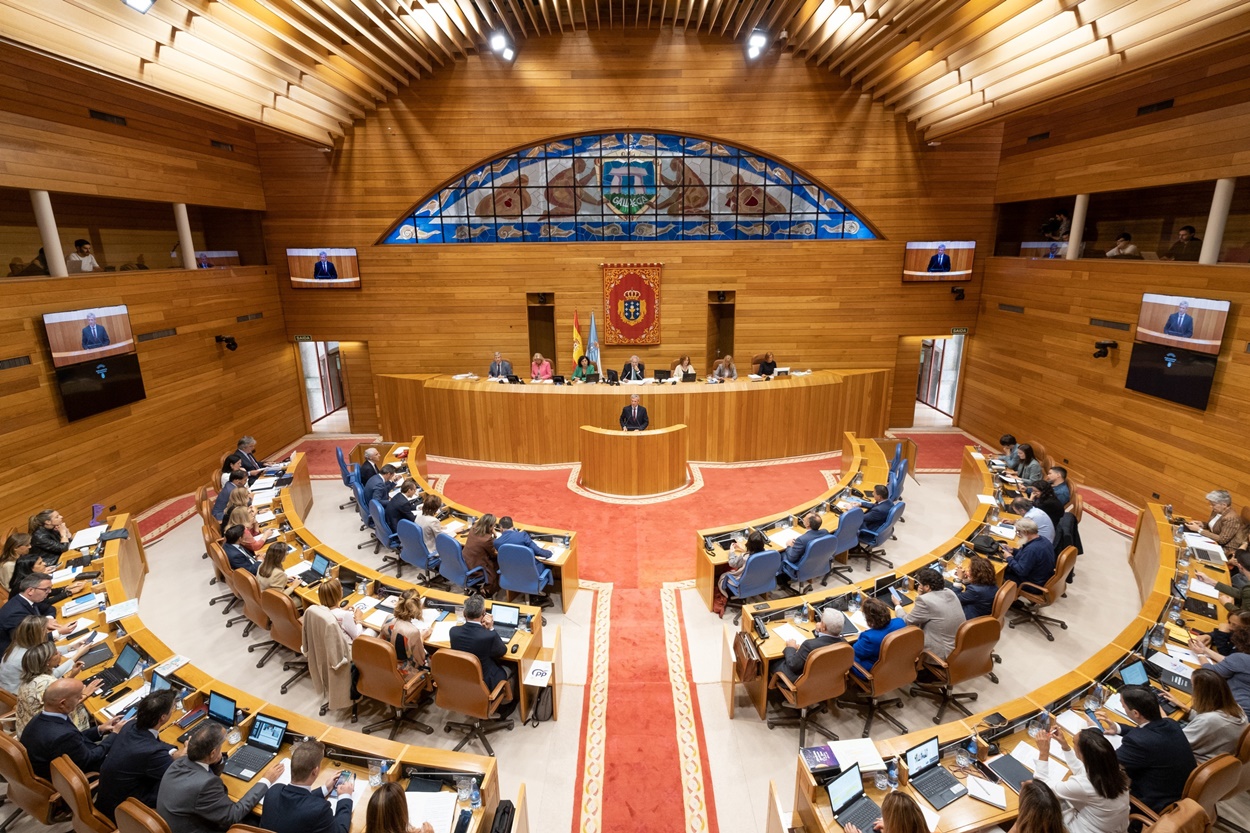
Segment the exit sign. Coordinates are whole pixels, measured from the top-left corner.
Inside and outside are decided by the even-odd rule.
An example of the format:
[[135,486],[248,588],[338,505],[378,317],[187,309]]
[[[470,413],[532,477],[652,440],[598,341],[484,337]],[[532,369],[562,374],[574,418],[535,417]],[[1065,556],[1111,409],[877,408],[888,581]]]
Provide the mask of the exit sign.
[[965,327],[951,327],[951,335],[965,335],[969,333],[969,328]]
[[295,335],[293,337],[295,342],[309,342],[313,340],[311,335]]

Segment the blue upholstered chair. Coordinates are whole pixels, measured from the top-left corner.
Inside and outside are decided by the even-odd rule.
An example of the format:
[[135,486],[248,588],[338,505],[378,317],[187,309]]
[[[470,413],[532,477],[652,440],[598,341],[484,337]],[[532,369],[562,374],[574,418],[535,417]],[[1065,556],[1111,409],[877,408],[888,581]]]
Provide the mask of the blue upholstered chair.
[[353,478],[357,476],[358,467],[354,464],[350,464],[346,461],[341,447],[336,446],[335,451],[340,472],[344,486],[348,488],[350,497],[349,501],[339,506],[341,510],[356,503],[356,497],[355,490],[353,486]]
[[[797,562],[782,561],[781,567],[788,579],[793,583],[799,583],[798,596],[810,592],[814,580],[818,578],[822,579],[822,585],[827,585],[827,579],[830,572],[836,539],[831,533],[815,539],[807,546],[803,554]],[[840,576],[844,581],[848,581],[844,576]]]
[[774,550],[766,550],[748,556],[743,572],[738,577],[731,577],[726,580],[726,588],[729,592],[726,607],[734,607],[738,610],[734,620],[735,625],[740,622],[742,605],[745,599],[769,593],[777,588],[776,576],[781,568],[781,552]]
[[862,528],[859,534],[859,546],[850,552],[851,558],[861,557],[866,559],[865,568],[871,570],[874,559],[880,561],[892,570],[893,564],[884,558],[885,550],[880,548],[885,542],[890,540],[895,525],[901,517],[905,509],[905,502],[899,501],[892,506],[884,523],[878,529]]
[[392,555],[383,557],[383,564],[392,563],[398,563],[398,559],[401,543],[396,533],[390,529],[385,517],[385,509],[381,503],[375,500],[369,502],[369,509],[370,517],[373,522],[373,534],[375,541],[375,555],[383,546],[391,551]]
[[436,547],[439,560],[439,574],[454,586],[465,588],[466,592],[485,583],[485,572],[480,566],[469,570],[464,559],[461,545],[453,536],[441,532],[436,538]]
[[500,574],[499,583],[502,588],[514,593],[523,593],[527,595],[527,604],[534,604],[529,597],[535,594],[544,594],[545,589],[553,583],[552,570],[540,565],[531,550],[518,544],[504,544],[498,548],[498,557]]
[[422,530],[413,522],[402,518],[398,523],[395,531],[401,546],[397,568],[397,577],[402,576],[402,568],[404,564],[417,568],[421,573],[419,584],[429,586],[438,572],[440,560],[437,554],[431,554],[425,545]]

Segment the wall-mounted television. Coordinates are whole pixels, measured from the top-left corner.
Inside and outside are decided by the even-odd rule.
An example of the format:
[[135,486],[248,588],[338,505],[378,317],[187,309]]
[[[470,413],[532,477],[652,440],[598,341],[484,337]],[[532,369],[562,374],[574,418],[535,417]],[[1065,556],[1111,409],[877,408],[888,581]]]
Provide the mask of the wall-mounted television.
[[951,281],[971,281],[975,241],[923,241],[906,243],[902,280],[906,282]]
[[1201,410],[1206,410],[1217,364],[1217,356],[1185,349],[1146,342],[1138,342],[1133,345],[1126,382],[1126,388]]
[[318,248],[296,249],[286,249],[291,282],[293,288],[308,289],[355,288],[361,287],[356,248]]
[[146,395],[126,306],[119,305],[45,314],[43,320],[51,352],[59,389],[68,421],[74,421],[143,399]]
[[1230,301],[1148,293],[1143,296],[1135,340],[1213,355],[1219,354],[1226,322],[1230,308]]

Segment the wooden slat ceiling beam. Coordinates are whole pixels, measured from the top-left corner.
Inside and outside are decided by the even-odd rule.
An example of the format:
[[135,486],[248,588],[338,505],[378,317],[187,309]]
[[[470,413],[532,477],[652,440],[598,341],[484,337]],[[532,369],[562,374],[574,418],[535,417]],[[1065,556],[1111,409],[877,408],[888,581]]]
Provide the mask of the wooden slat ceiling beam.
[[525,38],[618,26],[691,28],[745,44],[754,31],[765,33],[772,54],[760,60],[800,59],[836,72],[906,118],[929,140],[997,121],[1052,97],[1074,93],[1116,76],[1250,36],[1250,15],[1244,0],[158,0],[146,16],[116,0],[0,0],[0,33],[9,40],[223,110],[318,143],[330,144],[392,95],[457,60],[489,52],[489,39],[497,32],[505,33],[523,61]]

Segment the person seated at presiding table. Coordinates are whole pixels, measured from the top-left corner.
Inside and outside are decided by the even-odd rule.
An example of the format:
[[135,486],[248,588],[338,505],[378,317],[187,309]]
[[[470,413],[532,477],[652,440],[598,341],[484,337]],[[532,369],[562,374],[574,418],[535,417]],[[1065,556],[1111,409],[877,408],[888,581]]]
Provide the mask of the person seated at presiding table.
[[149,694],[139,701],[135,717],[124,725],[117,733],[108,755],[100,767],[99,789],[94,802],[96,808],[111,819],[115,818],[116,807],[128,797],[134,797],[149,807],[156,807],[162,777],[173,761],[186,753],[176,747],[159,739],[159,732],[172,718],[176,696],[170,689]]
[[1156,813],[1181,798],[1187,778],[1197,765],[1194,754],[1182,728],[1178,722],[1162,715],[1156,692],[1149,686],[1123,686],[1119,692],[1125,714],[1133,723],[1134,727],[1125,727],[1113,720],[1099,720],[1106,734],[1122,736],[1123,740],[1117,751],[1117,757],[1131,781],[1131,795]]
[[482,588],[482,594],[492,598],[498,589],[498,556],[494,538],[496,519],[494,515],[487,513],[477,519],[468,532],[462,551],[464,559],[469,570],[481,567],[485,575],[485,582]]
[[[36,614],[32,614],[25,617],[12,633],[11,641],[0,662],[0,688],[15,695],[21,684],[22,660],[28,651],[41,645],[48,644],[50,640],[46,619]],[[83,666],[78,661],[91,647],[85,643],[59,661],[52,673],[53,678],[76,676]]]
[[59,634],[70,633],[73,628],[73,624],[58,625],[55,620],[55,610],[48,600],[52,593],[52,580],[50,575],[43,573],[29,573],[20,580],[20,592],[9,599],[0,609],[0,655],[6,652],[12,639],[13,631],[29,616],[35,615],[45,619],[47,630]]
[[895,503],[889,499],[889,490],[886,484],[876,484],[873,489],[873,503],[865,511],[862,526],[866,529],[878,529],[886,522],[889,512]]
[[635,394],[630,396],[630,404],[623,408],[619,419],[620,429],[627,431],[639,431],[646,430],[649,426],[649,418],[646,408],[641,405],[639,395]]
[[513,370],[511,362],[504,359],[500,352],[495,352],[491,363],[488,370],[488,379],[498,379],[507,377],[513,375]]
[[988,559],[978,556],[974,556],[965,560],[961,568],[961,586],[956,591],[956,595],[962,607],[966,620],[982,616],[992,615],[994,600],[998,590],[994,568]]
[[236,802],[231,799],[220,774],[224,765],[222,747],[227,735],[227,728],[213,721],[205,721],[194,730],[188,742],[186,756],[175,760],[164,773],[158,793],[156,809],[173,833],[224,833],[233,825],[243,822],[283,773],[286,764],[280,760],[270,765],[255,784]]
[[1056,567],[1056,555],[1050,542],[1040,536],[1037,525],[1032,519],[1022,518],[1014,524],[1018,539],[1024,541],[1019,548],[1014,549],[1004,544],[999,545],[1008,561],[1004,574],[1004,581],[1013,581],[1020,585],[1027,583],[1040,587],[1045,585],[1054,574]]
[[[303,740],[292,747],[290,761],[291,772],[289,784],[276,784],[266,792],[259,827],[277,833],[349,833],[352,818],[354,778],[337,784],[337,796],[332,803],[326,800],[335,789],[340,771],[334,768],[327,777],[321,778],[322,766],[326,751],[323,744],[315,740]],[[323,783],[315,786],[320,777]]]
[[765,353],[763,360],[758,364],[757,374],[763,376],[771,376],[775,374],[777,365],[773,353],[769,351]]
[[1196,760],[1200,764],[1220,754],[1236,755],[1240,736],[1248,722],[1245,713],[1234,697],[1226,680],[1212,668],[1198,668],[1193,671],[1191,679],[1193,689],[1190,706],[1186,707],[1169,692],[1163,692],[1163,697],[1182,710],[1179,719],[1185,720],[1184,733],[1190,744]]
[[[1054,726],[1050,731],[1037,737],[1038,763],[1035,771],[1037,779],[1052,789],[1062,808],[1064,829],[1069,833],[1121,833],[1127,829],[1131,807],[1129,778],[1121,766],[1114,748],[1101,731],[1091,728],[1081,730],[1070,741],[1068,735],[1060,726]],[[1051,740],[1058,742],[1064,763],[1071,774],[1064,781],[1064,768],[1051,761]]]
[[696,371],[692,364],[688,354],[683,354],[679,359],[672,371],[672,378],[682,379],[685,375],[696,373]]
[[255,575],[258,570],[258,565],[256,560],[249,549],[243,545],[246,528],[238,523],[226,528],[223,548],[231,569],[243,569]]
[[425,643],[432,633],[432,628],[426,627],[423,620],[424,606],[423,598],[417,590],[410,589],[403,592],[394,606],[393,618],[385,623],[380,632],[381,636],[395,645],[397,657],[400,662],[400,670],[406,674],[415,668],[427,666],[427,654]]
[[893,617],[891,609],[883,602],[873,597],[867,597],[862,602],[861,611],[869,628],[860,633],[854,645],[855,662],[866,671],[870,670],[879,658],[882,642],[887,635],[907,626],[902,619]]
[[716,364],[713,373],[713,378],[719,381],[729,381],[738,379],[738,374],[732,356],[727,354]]
[[953,590],[946,587],[941,573],[931,568],[923,568],[915,574],[917,596],[911,609],[905,612],[901,604],[896,604],[894,611],[896,617],[902,619],[906,624],[920,627],[924,632],[924,650],[944,660],[954,648],[956,634],[960,625],[964,623],[965,617],[960,601]]
[[53,509],[46,509],[28,518],[28,532],[31,536],[31,552],[41,559],[49,566],[57,565],[62,554],[68,550],[72,535],[61,514]]
[[421,529],[423,541],[430,555],[436,555],[436,538],[443,528],[437,516],[444,505],[440,496],[429,491],[423,496],[421,514],[416,517],[414,522]]
[[1019,461],[1017,473],[1021,481],[1025,484],[1031,484],[1042,479],[1042,464],[1036,459],[1034,451],[1031,445],[1027,443],[1019,443],[1016,447],[1016,454]]
[[627,363],[623,368],[620,374],[620,380],[625,381],[642,381],[645,377],[645,364],[642,363],[637,355],[632,355]]
[[298,580],[285,572],[284,563],[291,548],[286,544],[280,541],[276,541],[267,548],[264,558],[257,570],[256,575],[259,592],[263,593],[267,589],[274,589],[282,591]]
[[388,504],[390,492],[394,486],[402,481],[402,475],[398,472],[398,468],[392,464],[386,464],[381,469],[378,474],[372,477],[364,486],[365,508],[367,510],[372,501],[376,501],[384,507]]
[[797,681],[803,672],[810,653],[818,648],[846,641],[842,636],[845,618],[842,612],[831,606],[823,609],[820,620],[814,624],[813,637],[805,640],[800,644],[794,639],[787,640],[782,658],[774,662],[770,668],[771,673],[779,671],[792,681]]
[[1189,521],[1184,524],[1188,531],[1202,535],[1213,540],[1224,548],[1226,554],[1230,555],[1247,539],[1240,517],[1232,507],[1231,495],[1227,490],[1217,489],[1208,493],[1205,497],[1211,508],[1211,518],[1206,521]]
[[765,551],[767,540],[763,533],[757,530],[752,530],[743,541],[735,540],[731,545],[728,557],[729,570],[722,574],[718,580],[718,586],[722,595],[729,598],[728,582],[730,578],[740,578],[751,555]]
[[408,478],[402,483],[399,491],[384,504],[385,510],[385,519],[389,528],[395,532],[399,520],[407,520],[415,523],[416,517],[413,507],[413,501],[419,489],[416,479]]
[[1065,507],[1072,501],[1072,495],[1071,488],[1068,482],[1068,472],[1066,467],[1056,465],[1050,467],[1045,474],[1045,480],[1051,487],[1057,500]]
[[1053,545],[1056,533],[1055,526],[1048,514],[1041,509],[1035,506],[1033,502],[1026,498],[1020,497],[1013,500],[1011,504],[1011,512],[1023,518],[1031,520],[1037,525],[1039,534]]
[[242,457],[237,453],[233,453],[228,455],[223,461],[221,469],[220,482],[220,486],[224,488],[229,481],[231,472],[242,470]]
[[226,482],[215,498],[211,513],[213,518],[219,522],[224,522],[227,509],[233,493],[236,489],[242,488],[246,489],[248,473],[240,467],[228,473]]
[[830,533],[821,529],[823,518],[817,512],[812,512],[804,517],[803,524],[806,530],[791,542],[782,552],[783,568],[778,574],[778,583],[785,588],[792,588],[789,578],[784,570],[784,563],[797,564],[802,558],[810,544],[817,539]]
[[6,539],[0,557],[0,588],[8,588],[12,580],[18,560],[29,554],[31,547],[31,536],[27,533],[15,532]]
[[518,694],[513,664],[507,662],[503,668],[497,661],[508,653],[506,644],[493,629],[493,618],[486,611],[483,597],[475,594],[466,599],[463,610],[466,623],[452,627],[449,633],[449,643],[452,650],[464,651],[477,657],[480,663],[484,682],[488,692],[493,692],[498,684],[507,678],[511,684],[511,698],[499,707],[498,716],[502,719],[510,715],[518,703]]
[[50,763],[62,755],[67,755],[84,772],[97,772],[107,756],[115,738],[113,733],[120,728],[123,719],[119,716],[97,727],[81,730],[73,723],[70,716],[81,704],[85,698],[83,682],[72,678],[53,681],[44,691],[42,712],[34,717],[21,732],[20,741],[27,751],[33,772],[39,777],[50,778]]
[[595,364],[590,360],[589,356],[583,354],[578,359],[573,375],[573,380],[585,380],[590,376],[598,374],[598,370]]
[[549,380],[553,377],[553,371],[550,361],[544,358],[542,354],[537,352],[533,355],[531,367],[531,378],[534,381]]

